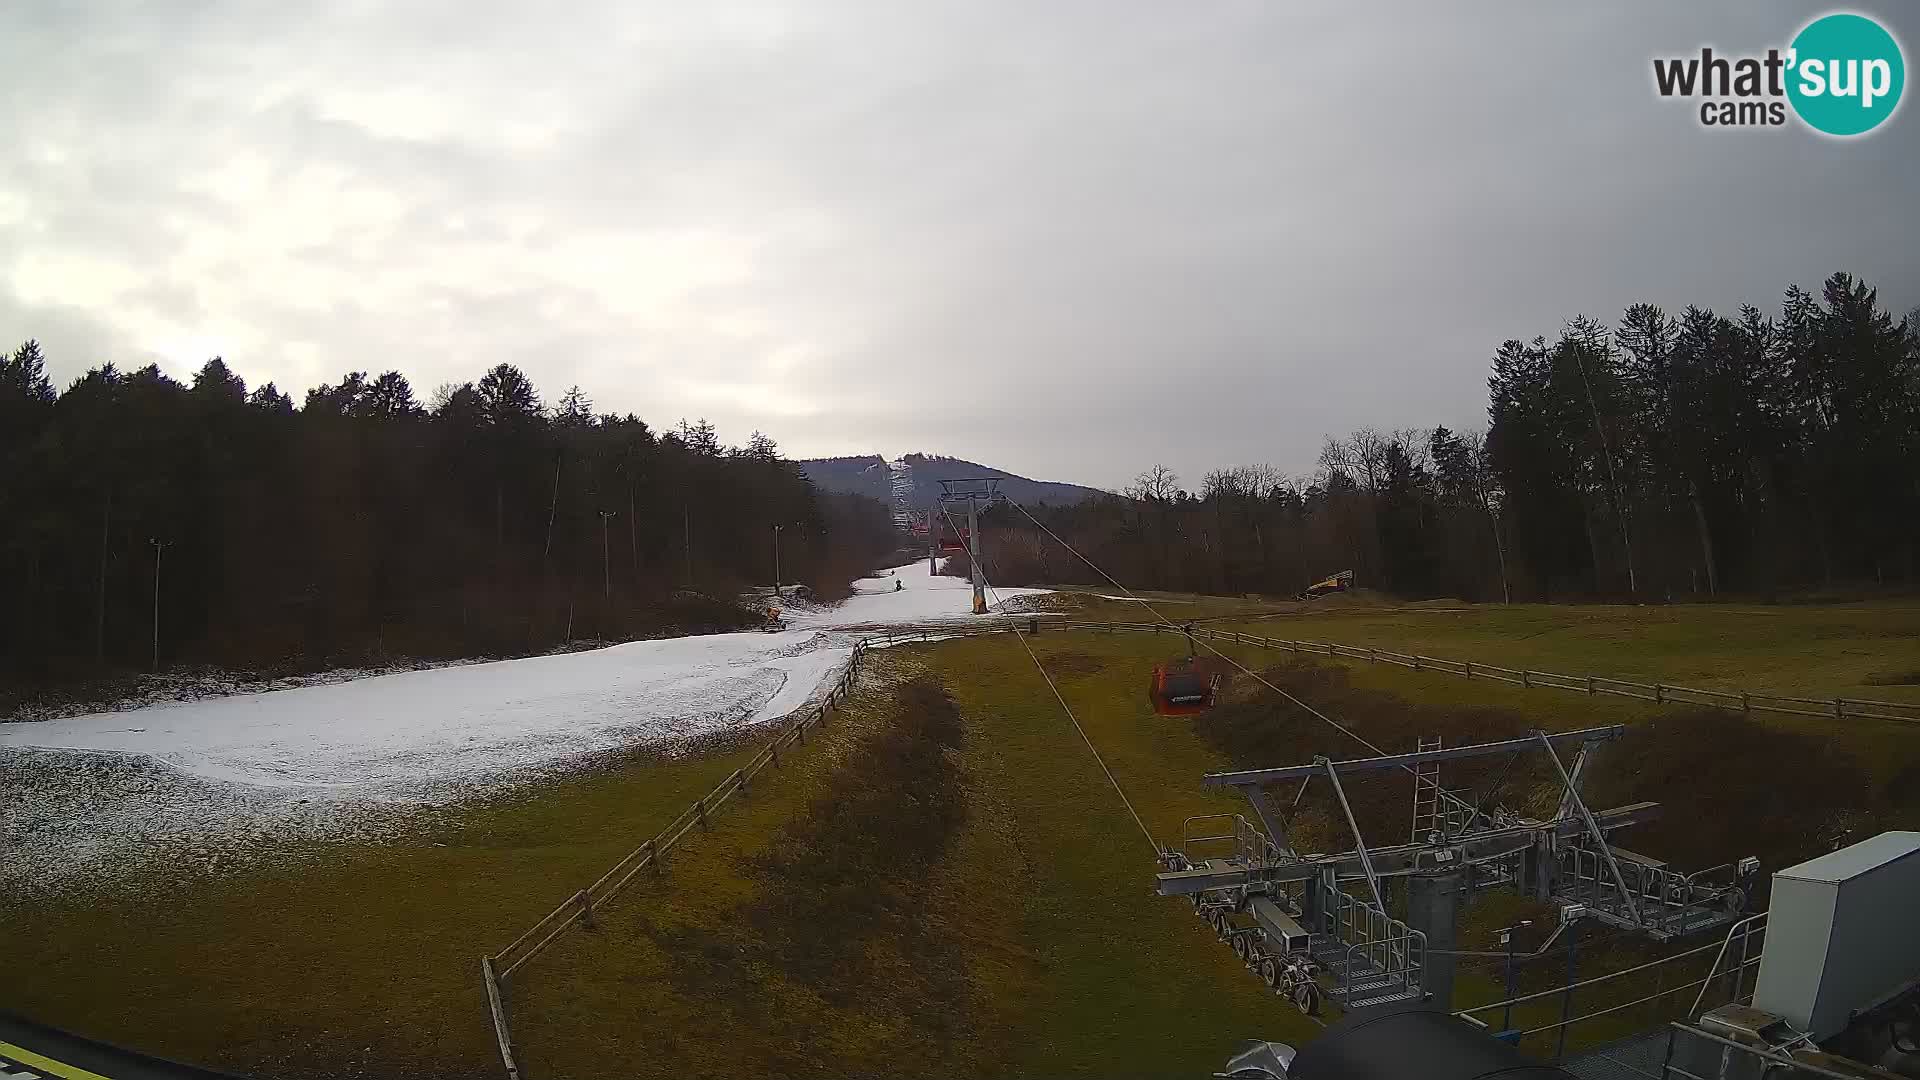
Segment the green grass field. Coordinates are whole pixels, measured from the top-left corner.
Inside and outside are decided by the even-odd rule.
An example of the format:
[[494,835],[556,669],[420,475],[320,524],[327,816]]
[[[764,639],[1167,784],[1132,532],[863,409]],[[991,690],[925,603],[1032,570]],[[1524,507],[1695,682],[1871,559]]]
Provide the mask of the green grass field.
[[[92,1036],[166,1056],[261,1076],[482,1077],[498,1069],[477,964],[650,835],[752,754],[744,745],[675,761],[643,758],[465,814],[458,826],[394,846],[316,848],[298,863],[206,879],[195,886],[143,894],[130,891],[0,908],[6,969],[0,1006]],[[718,820],[716,835],[765,826],[784,814],[771,796]]]
[[[852,701],[812,745],[676,849],[663,878],[646,878],[515,976],[508,999],[527,1076],[674,1075],[1187,1075],[1218,1067],[1244,1038],[1303,1040],[1317,1030],[1248,975],[1182,902],[1152,895],[1152,850],[1015,639],[1001,635],[876,651]],[[7,962],[0,1007],[153,1052],[263,1076],[497,1076],[477,963],[654,831],[753,752],[744,742],[672,760],[640,758],[465,812],[436,834],[388,846],[320,848],[284,865],[212,878],[159,896],[112,895],[0,908]],[[1426,732],[1463,738],[1622,721],[1634,726],[1595,780],[1596,800],[1660,797],[1669,815],[1626,844],[1683,865],[1753,852],[1775,869],[1843,832],[1920,826],[1920,725],[1713,713],[1352,663],[1327,664],[1246,647],[1232,652],[1391,750]],[[1792,693],[1920,700],[1897,676],[1920,668],[1920,609],[1893,606],[1320,610],[1215,626],[1551,670]],[[1156,842],[1176,840],[1188,815],[1239,811],[1237,798],[1200,787],[1201,774],[1234,763],[1278,764],[1365,751],[1242,678],[1214,714],[1179,722],[1152,716],[1141,693],[1148,665],[1179,652],[1175,637],[1043,632],[1032,643]],[[1404,790],[1389,785],[1355,792],[1369,834],[1404,830]],[[1498,899],[1474,909],[1462,931],[1462,947],[1491,947],[1491,929],[1529,910]],[[1456,1004],[1497,999],[1498,964],[1468,963]],[[1583,951],[1588,974],[1645,952],[1597,933]],[[1302,836],[1334,846],[1345,829],[1321,808],[1302,816]],[[1200,601],[1189,617],[1252,616],[1274,608],[1251,601]],[[1586,1042],[1655,1019],[1635,1009],[1575,1033]],[[1581,1009],[1653,991],[1630,978],[1578,1000]],[[1552,986],[1561,974],[1554,955],[1525,966],[1522,988]],[[1088,601],[1085,613],[1140,621],[1139,604]],[[1550,1001],[1520,1011],[1522,1022],[1546,1023],[1559,1007]],[[1515,798],[1539,797],[1537,779],[1520,779]]]

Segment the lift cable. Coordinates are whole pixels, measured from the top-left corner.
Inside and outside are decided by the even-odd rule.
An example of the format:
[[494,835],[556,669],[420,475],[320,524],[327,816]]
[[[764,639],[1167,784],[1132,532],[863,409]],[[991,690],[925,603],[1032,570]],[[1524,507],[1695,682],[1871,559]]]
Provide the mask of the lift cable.
[[[1012,629],[1051,692],[1082,739],[1123,805],[1149,843],[1157,860],[1161,856],[1162,851],[1119,783],[1061,693],[1028,641],[1025,634],[1015,622]],[[979,570],[986,588],[996,594],[982,558]],[[959,530],[950,513],[943,504],[941,511],[958,536]],[[972,544],[977,549],[979,545],[976,537]]]
[[[1307,712],[1357,741],[1378,755],[1386,756],[1386,752],[1346,726],[1334,720],[1292,694],[1276,686],[1232,657],[1222,652],[1205,640],[1196,638],[1197,642],[1207,650]],[[1181,628],[1166,617],[1147,600],[1139,596],[1038,520],[1022,504],[1008,499],[1028,520],[1132,600],[1139,602],[1160,622],[1177,631]]]
[[[1233,657],[1223,652],[1204,639],[1189,637],[1207,650],[1301,709],[1347,735],[1379,756],[1387,756],[1387,752],[1349,728],[1268,680]],[[1028,520],[1132,600],[1139,602],[1160,622],[1175,630],[1183,629],[1168,619],[1146,599],[1139,596],[1038,520],[1019,502],[1008,499]],[[1467,808],[1473,807],[1458,797],[1443,791],[1446,795]],[[1411,766],[1401,765],[1401,770],[1411,775],[1418,775]],[[1356,836],[1356,843],[1364,844],[1364,840]]]

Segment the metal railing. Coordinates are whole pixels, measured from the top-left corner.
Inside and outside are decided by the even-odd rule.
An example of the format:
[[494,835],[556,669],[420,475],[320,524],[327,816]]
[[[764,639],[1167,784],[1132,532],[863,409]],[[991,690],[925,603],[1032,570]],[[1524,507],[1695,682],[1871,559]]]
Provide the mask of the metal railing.
[[[1479,1015],[1500,1011],[1511,1017],[1514,1006],[1558,998],[1563,1002],[1560,1020],[1526,1026],[1502,1034],[1516,1044],[1529,1036],[1549,1034],[1556,1038],[1555,1059],[1564,1054],[1571,1029],[1591,1021],[1611,1017],[1645,1005],[1658,1021],[1672,1020],[1676,1015],[1690,1020],[1698,1017],[1708,1002],[1723,1003],[1742,1001],[1747,989],[1747,972],[1761,963],[1760,947],[1752,939],[1763,935],[1766,913],[1762,912],[1731,926],[1725,938],[1637,965],[1555,987],[1455,1011],[1455,1015],[1484,1028],[1492,1025]],[[1574,992],[1637,975],[1647,976],[1653,984],[1652,991],[1621,1001],[1608,998],[1603,1006],[1577,1015],[1570,1015]],[[1684,969],[1708,953],[1714,954],[1703,975],[1688,980],[1687,975],[1671,976],[1673,969]],[[1698,990],[1684,1013],[1676,1011],[1687,990]]]
[[[1182,824],[1182,851],[1187,854],[1195,845],[1223,845],[1231,841],[1232,847],[1229,857],[1236,862],[1251,869],[1260,869],[1297,861],[1278,846],[1256,825],[1240,814],[1190,815]],[[1228,830],[1209,835],[1195,835],[1195,828]]]
[[[1654,1080],[1719,1080],[1733,1076],[1763,1077],[1820,1077],[1826,1080],[1859,1080],[1868,1070],[1845,1071],[1793,1056],[1790,1047],[1768,1048],[1724,1037],[1692,1025],[1675,1022],[1668,1025],[1666,1048],[1657,1074],[1650,1074]],[[1702,1058],[1715,1064],[1709,1075],[1702,1075],[1676,1064],[1677,1057]],[[1689,1053],[1689,1043],[1697,1044],[1705,1053]],[[1743,1067],[1738,1062],[1739,1056],[1754,1059]]]
[[1732,925],[1722,943],[1688,1013],[1689,1018],[1697,1018],[1700,1014],[1711,982],[1738,940],[1737,960],[1727,968],[1733,979],[1732,991],[1725,996],[1728,1001],[1740,1001],[1744,990],[1744,972],[1750,961],[1757,964],[1759,957],[1751,937],[1758,933],[1762,939],[1757,948],[1763,951],[1768,912],[1759,912]]
[[1351,895],[1331,881],[1322,882],[1320,894],[1321,911],[1325,913],[1327,932],[1346,947],[1339,975],[1338,995],[1343,1002],[1351,996],[1358,961],[1364,960],[1369,967],[1359,969],[1360,977],[1398,983],[1409,988],[1418,985],[1424,968],[1426,936],[1362,898]]
[[[1734,897],[1733,864],[1729,863],[1688,874],[1624,858],[1614,860],[1626,889],[1636,902],[1638,922],[1650,930],[1673,932],[1687,931],[1689,922],[1708,910],[1734,900],[1744,904],[1745,897]],[[1559,880],[1571,885],[1562,895],[1623,917],[1631,913],[1614,910],[1621,905],[1619,888],[1601,852],[1585,844],[1572,844],[1560,847],[1556,855],[1560,864]]]

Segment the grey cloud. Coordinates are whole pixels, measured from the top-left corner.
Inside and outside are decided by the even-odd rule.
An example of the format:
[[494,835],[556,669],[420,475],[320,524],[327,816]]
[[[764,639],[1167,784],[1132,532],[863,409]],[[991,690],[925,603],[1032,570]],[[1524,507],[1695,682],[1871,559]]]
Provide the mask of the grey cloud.
[[[1482,422],[1486,360],[1501,338],[1546,333],[1581,311],[1609,319],[1630,301],[1771,304],[1785,286],[1848,268],[1877,281],[1896,310],[1920,298],[1909,190],[1920,129],[1910,114],[1863,143],[1827,143],[1799,131],[1711,135],[1649,89],[1648,57],[1698,48],[1763,49],[1808,17],[1798,6],[1405,5],[1323,12],[1245,1],[1177,11],[1148,3],[577,5],[562,19],[533,4],[255,5],[209,1],[145,6],[15,5],[0,22],[0,334],[42,336],[62,379],[109,355],[137,360],[181,341],[234,341],[227,358],[252,381],[302,387],[352,368],[401,367],[423,391],[505,360],[525,367],[550,398],[578,381],[604,410],[635,411],[659,425],[704,413],[735,441],[758,427],[798,454],[926,449],[969,456],[1039,476],[1113,486],[1159,459],[1196,481],[1206,467],[1258,459],[1305,470],[1327,431]],[[54,292],[20,275],[56,255],[72,268]],[[115,295],[88,295],[89,284],[125,271],[134,279]],[[1872,8],[1917,41],[1906,8]]]

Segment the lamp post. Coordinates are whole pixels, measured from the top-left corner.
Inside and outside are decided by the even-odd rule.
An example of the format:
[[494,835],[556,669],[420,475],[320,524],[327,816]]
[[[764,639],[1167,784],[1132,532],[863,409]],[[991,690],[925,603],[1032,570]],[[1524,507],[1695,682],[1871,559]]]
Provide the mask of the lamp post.
[[602,520],[603,528],[603,585],[606,598],[611,601],[610,566],[610,546],[608,536],[608,523],[613,516],[617,516],[617,512],[603,511],[598,512]]
[[1506,1003],[1503,1016],[1502,1031],[1511,1031],[1511,1002],[1515,992],[1515,972],[1513,956],[1513,931],[1520,928],[1531,926],[1532,920],[1524,920],[1498,931],[1500,944],[1504,947],[1506,956]]
[[158,659],[161,565],[162,552],[167,544],[157,538],[150,538],[150,544],[154,547],[155,555],[152,636],[152,670],[157,673],[159,668]]
[[776,599],[781,596],[781,577],[779,553],[779,540],[783,526],[777,523],[772,525],[775,590]]

